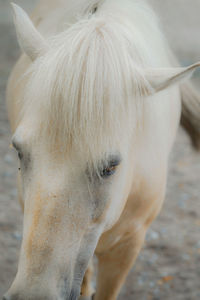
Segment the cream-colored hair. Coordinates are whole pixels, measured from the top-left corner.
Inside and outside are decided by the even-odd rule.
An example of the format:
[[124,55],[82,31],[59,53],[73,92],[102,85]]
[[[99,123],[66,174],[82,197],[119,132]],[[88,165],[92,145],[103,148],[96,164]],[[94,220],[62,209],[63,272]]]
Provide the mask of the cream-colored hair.
[[[29,115],[40,114],[38,126],[40,134],[44,134],[52,145],[58,144],[63,149],[68,148],[72,143],[80,147],[86,147],[90,154],[102,150],[102,145],[106,151],[123,142],[123,135],[133,134],[134,130],[142,123],[142,116],[144,97],[150,87],[143,74],[142,66],[147,66],[150,60],[148,50],[144,46],[146,42],[134,24],[134,20],[131,16],[145,16],[156,22],[150,9],[147,14],[147,6],[128,0],[91,1],[87,7],[77,14],[77,21],[63,32],[49,39],[49,49],[47,53],[37,59],[32,65],[29,71],[29,82],[26,89],[25,98],[24,113],[29,111]],[[96,2],[101,2],[95,14],[91,13],[91,9],[95,8]],[[145,27],[145,18],[143,22]]]

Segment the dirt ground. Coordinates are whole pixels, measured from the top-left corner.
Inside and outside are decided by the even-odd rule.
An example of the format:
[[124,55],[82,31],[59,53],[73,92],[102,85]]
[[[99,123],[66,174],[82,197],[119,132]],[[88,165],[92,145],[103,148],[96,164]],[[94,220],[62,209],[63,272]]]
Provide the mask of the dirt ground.
[[[188,138],[180,128],[171,158],[167,195],[163,209],[160,215],[148,232],[145,245],[139,257],[135,266],[128,277],[120,296],[118,300],[195,300],[200,299],[200,155],[192,150]],[[9,148],[10,140],[10,134],[5,105],[5,91],[7,79],[11,69],[19,54],[14,28],[11,21],[11,14],[8,0],[0,0],[0,298],[8,288],[13,279],[16,272],[18,256],[21,238],[22,224],[22,217],[17,200],[16,181],[17,161],[14,151]],[[184,65],[200,59],[200,0],[150,0],[161,17],[161,23],[175,52]],[[29,10],[36,1],[26,0],[14,1]],[[194,80],[196,84],[200,84],[200,77],[198,71]]]

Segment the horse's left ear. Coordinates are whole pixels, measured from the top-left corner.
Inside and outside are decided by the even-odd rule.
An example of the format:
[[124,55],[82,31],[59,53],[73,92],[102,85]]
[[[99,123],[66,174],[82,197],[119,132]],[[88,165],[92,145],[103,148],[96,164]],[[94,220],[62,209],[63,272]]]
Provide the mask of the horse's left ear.
[[147,69],[145,73],[145,77],[148,81],[150,84],[152,88],[152,93],[155,93],[163,90],[171,86],[179,83],[185,79],[191,77],[196,68],[200,67],[200,62],[197,63],[185,68],[175,68],[151,69]]
[[13,3],[12,2],[12,6],[14,13],[14,21],[16,29],[19,44],[22,50],[23,51],[27,54],[32,61],[33,61],[38,57],[43,54],[48,50],[48,46],[47,43],[40,33],[37,30],[34,26],[28,15],[26,14],[24,10],[17,5]]

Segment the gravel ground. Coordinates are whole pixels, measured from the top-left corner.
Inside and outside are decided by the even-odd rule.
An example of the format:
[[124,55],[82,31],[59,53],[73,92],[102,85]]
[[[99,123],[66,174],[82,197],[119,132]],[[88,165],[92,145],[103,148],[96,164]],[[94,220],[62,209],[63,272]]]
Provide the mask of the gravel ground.
[[[141,253],[135,266],[130,273],[119,299],[150,300],[195,300],[200,299],[200,193],[200,155],[192,150],[188,138],[180,128],[171,158],[167,195],[162,212],[149,231],[144,248]],[[10,140],[10,135],[5,106],[5,91],[7,79],[11,69],[19,54],[14,29],[11,20],[11,14],[8,0],[0,0],[0,297],[8,288],[16,272],[21,236],[22,224],[22,217],[17,200],[16,181],[17,160],[13,151],[9,148]],[[185,65],[200,59],[200,40],[199,36],[200,26],[199,14],[200,10],[200,0],[150,0],[161,17],[161,23],[175,52]],[[36,1],[21,0],[15,2],[20,4],[29,11]],[[195,78],[196,84],[200,82],[198,71]]]

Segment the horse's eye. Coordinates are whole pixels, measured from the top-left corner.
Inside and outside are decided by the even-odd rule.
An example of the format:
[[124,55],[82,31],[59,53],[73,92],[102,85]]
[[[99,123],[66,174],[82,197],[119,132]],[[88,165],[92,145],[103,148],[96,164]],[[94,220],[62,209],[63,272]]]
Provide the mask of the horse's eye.
[[114,159],[110,160],[106,167],[104,167],[100,173],[100,174],[102,178],[106,178],[113,175],[116,171],[118,166],[119,166],[120,162],[120,159]]
[[18,152],[18,156],[19,160],[22,160],[23,156],[22,152]]
[[98,174],[102,179],[106,179],[111,176],[115,174],[116,171],[118,166],[119,166],[121,162],[121,158],[119,154],[112,154],[114,155],[109,155],[106,159],[101,161],[99,164],[99,169]]
[[23,156],[21,149],[21,148],[14,140],[12,143],[13,148],[17,151],[17,152],[19,160],[22,160]]
[[116,172],[117,166],[118,165],[114,165],[110,166],[104,169],[103,170],[101,173],[101,177],[105,178],[110,176],[114,174]]

